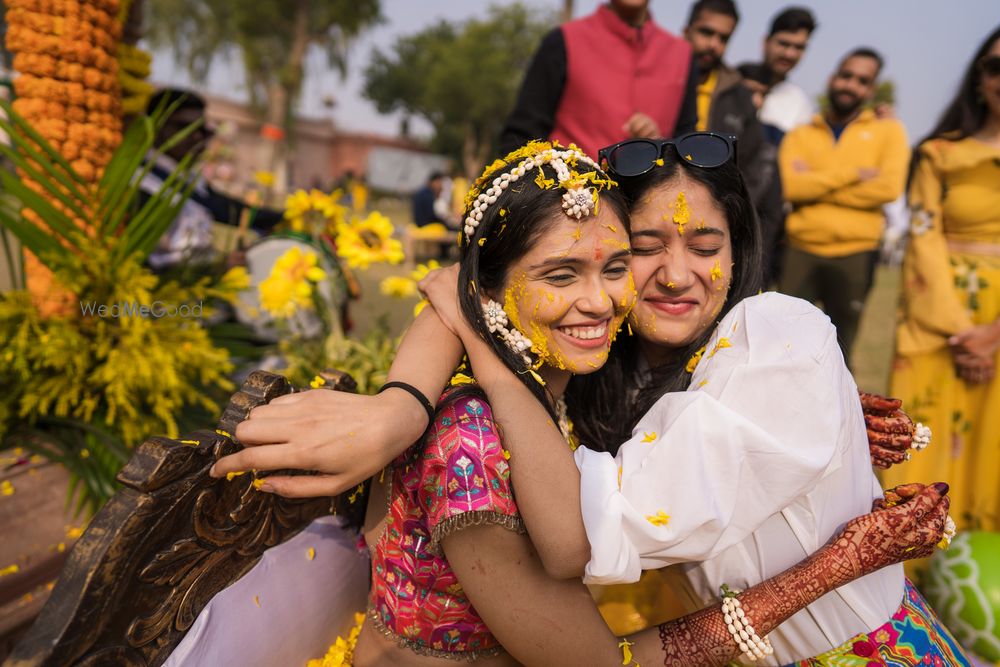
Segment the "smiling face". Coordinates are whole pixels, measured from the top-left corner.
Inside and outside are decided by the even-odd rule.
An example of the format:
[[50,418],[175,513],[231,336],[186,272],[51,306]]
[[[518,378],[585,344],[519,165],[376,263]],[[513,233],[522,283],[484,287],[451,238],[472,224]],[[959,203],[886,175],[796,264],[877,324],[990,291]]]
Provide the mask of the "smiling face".
[[638,291],[638,300],[631,316],[632,327],[640,337],[644,353],[653,366],[672,356],[673,351],[692,342],[711,326],[724,305],[732,275],[732,247],[728,222],[703,185],[681,175],[652,189],[633,210],[631,239],[633,254],[632,270]]
[[630,254],[626,228],[610,206],[600,205],[597,214],[578,221],[570,219],[560,211],[547,230],[533,243],[530,251],[509,267],[502,297],[504,308],[514,326],[533,341],[533,351],[546,363],[542,373],[590,373],[604,365],[610,346],[635,301],[635,288],[629,268]]

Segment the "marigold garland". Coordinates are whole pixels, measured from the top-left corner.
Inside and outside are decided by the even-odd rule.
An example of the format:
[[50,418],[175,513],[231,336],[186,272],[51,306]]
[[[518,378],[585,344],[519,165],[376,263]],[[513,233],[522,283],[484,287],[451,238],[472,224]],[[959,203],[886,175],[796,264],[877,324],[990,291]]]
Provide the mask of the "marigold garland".
[[[13,67],[21,74],[14,82],[15,93],[14,110],[25,117],[46,140],[67,159],[82,178],[92,183],[98,182],[122,136],[121,114],[122,110],[118,58],[122,27],[119,0],[6,0],[6,48],[14,54]],[[57,312],[68,304],[68,296],[53,286],[50,272],[33,256],[26,252],[25,265],[29,289],[45,312]],[[26,216],[44,227],[44,222],[35,216]],[[59,202],[52,202],[60,210],[64,210]],[[84,224],[83,218],[76,217],[78,224]],[[20,174],[27,183],[28,174]]]

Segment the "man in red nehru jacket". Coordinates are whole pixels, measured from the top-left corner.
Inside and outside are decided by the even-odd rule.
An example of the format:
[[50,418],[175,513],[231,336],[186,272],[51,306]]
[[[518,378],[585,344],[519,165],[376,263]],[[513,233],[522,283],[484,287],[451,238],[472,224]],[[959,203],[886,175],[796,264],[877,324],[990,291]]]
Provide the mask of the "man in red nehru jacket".
[[628,138],[640,137],[651,138],[676,136],[694,130],[697,119],[696,102],[697,77],[687,41],[668,32],[653,21],[648,10],[649,0],[611,0],[591,15],[565,23],[544,38],[525,76],[515,108],[507,120],[500,139],[500,149],[504,154],[532,139],[552,139],[564,144],[575,143],[594,158],[600,148]]

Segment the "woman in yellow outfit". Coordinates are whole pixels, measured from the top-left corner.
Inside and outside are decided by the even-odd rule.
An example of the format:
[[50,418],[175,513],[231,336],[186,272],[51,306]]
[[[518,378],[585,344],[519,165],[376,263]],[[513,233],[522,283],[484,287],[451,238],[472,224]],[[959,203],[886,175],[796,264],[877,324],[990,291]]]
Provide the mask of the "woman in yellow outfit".
[[934,131],[917,151],[909,195],[912,212],[910,243],[905,261],[901,322],[897,331],[896,357],[891,392],[902,399],[912,418],[931,427],[935,443],[911,462],[887,471],[884,482],[891,485],[906,479],[934,476],[951,484],[952,514],[959,526],[1000,531],[1000,382],[997,372],[1000,361],[1000,28],[988,37],[970,65],[957,96]]

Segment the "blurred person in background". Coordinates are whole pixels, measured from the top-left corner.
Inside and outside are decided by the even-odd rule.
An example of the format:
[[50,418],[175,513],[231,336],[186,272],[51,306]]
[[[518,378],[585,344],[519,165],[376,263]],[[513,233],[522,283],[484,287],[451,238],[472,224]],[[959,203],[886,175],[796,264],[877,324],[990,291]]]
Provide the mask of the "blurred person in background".
[[[784,204],[777,164],[777,146],[766,140],[762,145],[758,165],[759,173],[758,177],[763,185],[762,193],[757,205],[761,226],[763,261],[766,287],[776,284],[780,271],[780,264],[784,249],[784,225],[785,215]],[[774,80],[772,71],[764,63],[743,63],[736,68],[743,80],[743,84],[751,93],[751,98],[755,107],[759,111],[766,95]]]
[[[237,226],[245,209],[249,209],[252,216],[251,227],[259,233],[266,233],[282,220],[282,212],[257,207],[214,190],[207,180],[199,176],[190,197],[184,204],[174,221],[148,258],[148,263],[154,271],[163,272],[186,263],[205,264],[214,260],[217,254],[213,246],[213,222]],[[201,122],[190,134],[160,155],[150,154],[146,156],[142,169],[149,165],[149,171],[142,178],[139,189],[140,206],[150,197],[158,191],[184,158],[189,155],[201,156],[213,135],[213,131],[205,121],[206,103],[200,95],[188,90],[168,88],[154,92],[147,105],[147,113],[151,114],[158,109],[176,106],[159,130],[156,145],[161,145],[194,123]]]
[[813,117],[812,123],[795,128],[784,137],[779,150],[779,165],[784,197],[793,207],[786,220],[787,245],[779,285],[780,292],[821,303],[836,327],[845,358],[849,358],[871,282],[884,225],[882,206],[898,198],[904,189],[910,151],[904,127],[895,119],[880,119],[864,105],[872,100],[883,64],[880,54],[867,47],[852,50],[841,62],[827,84],[828,110]]
[[534,139],[550,139],[565,144],[574,143],[588,155],[595,156],[600,148],[628,138],[654,138],[675,136],[693,131],[696,121],[695,101],[697,77],[689,45],[654,22],[649,12],[649,0],[610,0],[591,15],[567,22],[544,37],[526,73],[516,104],[501,133],[499,151],[503,155]]
[[953,486],[952,513],[959,525],[993,531],[1000,530],[1000,384],[997,378],[1000,350],[1000,26],[982,44],[967,67],[959,89],[934,130],[920,143],[915,155],[909,191],[911,212],[910,239],[904,262],[902,318],[897,329],[892,391],[905,401],[912,415],[933,429],[936,441],[947,446],[933,447],[885,477],[885,482],[930,471]]
[[727,46],[740,18],[734,0],[698,0],[691,7],[684,35],[692,47],[692,56],[698,70],[698,83],[696,91],[697,130],[735,136],[739,141],[737,154],[738,164],[752,200],[758,208],[767,183],[762,180],[761,152],[764,142],[763,133],[753,101],[751,91],[743,85],[741,75],[723,62]]
[[789,74],[796,66],[804,53],[811,35],[817,26],[811,11],[802,7],[789,7],[780,12],[772,21],[769,32],[763,43],[764,65],[770,70],[772,79],[759,114],[760,121],[764,126],[766,138],[774,145],[780,144],[782,137],[793,128],[811,121],[815,106],[811,98],[799,87],[788,80]]

